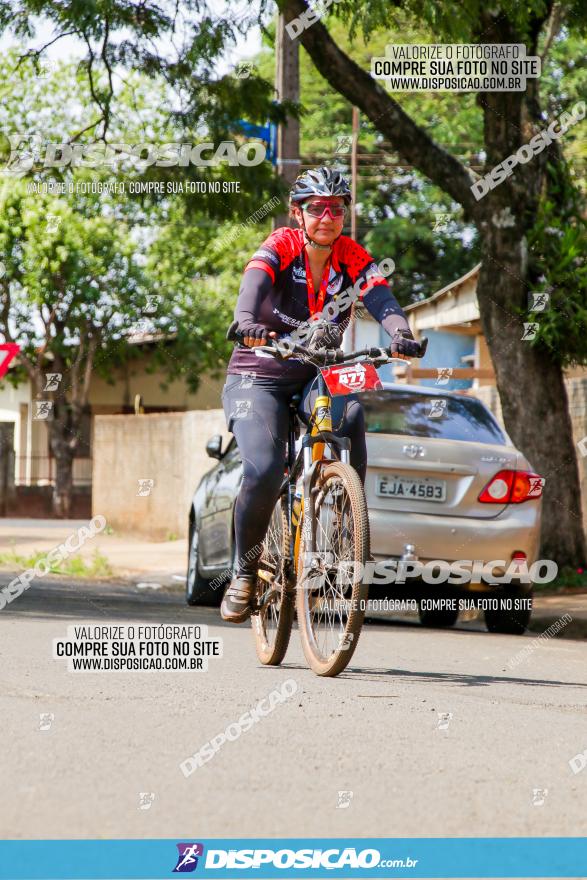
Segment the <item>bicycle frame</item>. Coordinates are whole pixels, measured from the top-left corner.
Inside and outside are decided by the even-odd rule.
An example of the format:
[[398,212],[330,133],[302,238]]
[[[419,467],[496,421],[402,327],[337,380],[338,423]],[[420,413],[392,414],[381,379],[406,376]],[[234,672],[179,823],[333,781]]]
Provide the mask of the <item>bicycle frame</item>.
[[[318,392],[311,414],[307,431],[302,440],[302,449],[295,457],[296,425],[296,413],[290,409],[290,421],[288,434],[287,473],[281,487],[279,498],[287,493],[287,510],[290,527],[289,569],[292,563],[296,570],[301,532],[299,523],[293,528],[293,502],[297,480],[302,476],[302,507],[300,513],[306,547],[312,552],[316,551],[316,525],[314,513],[314,500],[311,488],[317,466],[323,459],[325,445],[329,446],[342,463],[350,463],[350,438],[338,437],[332,430],[331,404],[332,398],[320,369],[317,374]],[[374,366],[389,363],[394,359],[385,349],[374,347],[346,353],[336,350],[325,351],[321,358],[323,365],[338,365],[362,358],[369,359]],[[227,332],[227,339],[235,341],[242,340],[242,333],[237,332],[238,322],[234,320]],[[309,351],[297,342],[286,350],[288,356],[298,353],[307,356]],[[418,357],[424,357],[429,340],[423,336]],[[258,348],[272,354],[276,353],[274,344]],[[316,364],[317,352],[312,352]]]
[[339,437],[332,430],[332,398],[327,388],[322,374],[317,372],[318,393],[312,408],[308,427],[302,439],[302,448],[295,456],[295,445],[297,437],[296,411],[291,409],[288,440],[287,476],[282,485],[280,496],[287,492],[288,521],[293,525],[293,506],[296,484],[302,474],[302,505],[297,527],[290,529],[290,550],[289,563],[297,572],[297,564],[299,545],[301,535],[300,522],[306,531],[306,545],[311,553],[315,550],[315,530],[314,503],[311,487],[317,464],[322,461],[327,444],[344,464],[350,462],[350,439],[346,437]]

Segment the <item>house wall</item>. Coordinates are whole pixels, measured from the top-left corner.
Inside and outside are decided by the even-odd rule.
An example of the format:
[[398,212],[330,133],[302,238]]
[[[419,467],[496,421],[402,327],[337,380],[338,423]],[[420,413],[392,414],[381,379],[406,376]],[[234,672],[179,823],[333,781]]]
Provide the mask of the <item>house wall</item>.
[[[483,334],[479,333],[475,338],[475,367],[479,369],[486,369],[493,370],[493,364],[485,338]],[[474,380],[473,387],[478,388],[488,386],[493,386],[496,381],[492,378],[479,378]]]
[[414,332],[426,335],[427,330],[436,329],[446,326],[456,326],[479,320],[479,311],[476,293],[478,274],[474,273],[462,280],[441,296],[434,299],[407,307],[405,311]]
[[[424,335],[428,336],[429,342],[423,365],[427,368],[448,367],[461,367],[471,365],[460,360],[463,356],[475,354],[475,337],[468,335],[446,331],[438,331],[430,329],[425,331]],[[465,389],[471,387],[473,380],[451,379],[448,386],[451,390],[456,389]],[[420,379],[418,384],[429,386],[436,386],[436,379]]]
[[[28,383],[22,383],[16,389],[6,381],[0,382],[0,422],[13,422],[15,426],[14,431],[14,447],[16,455],[25,454],[26,451],[26,422],[21,423],[21,407],[27,407],[30,402],[30,387]],[[20,452],[23,448],[25,452]]]
[[17,484],[26,481],[34,476],[34,466],[29,463],[27,467],[28,456],[36,457],[47,455],[47,430],[45,421],[32,419],[35,410],[31,398],[31,388],[28,382],[22,383],[14,389],[7,381],[0,383],[0,422],[13,422],[14,428],[15,480]]
[[[97,415],[94,422],[93,489],[92,507],[93,515],[102,514],[113,528],[125,532],[143,533],[157,539],[165,539],[171,534],[186,536],[190,501],[200,479],[216,462],[205,453],[206,442],[213,434],[222,433],[225,446],[231,436],[226,430],[224,410],[216,410],[140,415]],[[144,491],[151,489],[148,495],[138,496],[139,481],[152,480],[154,485],[146,485]]]
[[[158,372],[150,375],[145,372],[149,360],[147,356],[133,363],[132,369],[118,371],[113,386],[94,374],[90,385],[89,400],[92,413],[116,413],[126,406],[132,408],[136,394],[141,394],[144,407],[164,407],[174,410],[205,410],[219,408],[221,404],[220,394],[225,380],[224,371],[217,380],[206,374],[200,377],[200,387],[195,394],[189,393],[183,379],[170,382],[168,390],[162,390],[160,386],[165,374]],[[14,424],[15,478],[17,483],[36,483],[48,476],[49,441],[47,421],[33,418],[36,410],[28,381],[14,388],[7,381],[0,382],[0,422],[10,422]],[[77,482],[87,483],[87,460],[75,462],[74,475]]]
[[225,377],[224,370],[219,378],[215,379],[207,375],[200,375],[200,386],[195,394],[188,392],[185,380],[179,379],[170,382],[167,391],[160,387],[166,375],[160,371],[151,375],[146,372],[149,360],[147,355],[115,373],[115,384],[109,384],[94,373],[90,385],[89,400],[93,412],[119,411],[124,406],[133,408],[135,395],[140,394],[143,400],[143,405],[150,407],[168,407],[180,410],[205,409],[213,409],[221,406],[220,396]]
[[367,347],[376,346],[380,345],[380,325],[374,321],[358,321],[355,333],[355,343],[356,349]]

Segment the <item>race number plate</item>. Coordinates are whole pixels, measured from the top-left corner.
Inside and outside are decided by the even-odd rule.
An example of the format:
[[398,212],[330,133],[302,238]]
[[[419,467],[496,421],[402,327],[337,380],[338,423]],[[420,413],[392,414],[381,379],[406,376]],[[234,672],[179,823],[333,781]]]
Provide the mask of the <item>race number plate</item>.
[[348,366],[341,365],[321,368],[321,372],[331,396],[337,396],[372,390],[379,390],[384,388],[373,364],[366,364],[358,363]]

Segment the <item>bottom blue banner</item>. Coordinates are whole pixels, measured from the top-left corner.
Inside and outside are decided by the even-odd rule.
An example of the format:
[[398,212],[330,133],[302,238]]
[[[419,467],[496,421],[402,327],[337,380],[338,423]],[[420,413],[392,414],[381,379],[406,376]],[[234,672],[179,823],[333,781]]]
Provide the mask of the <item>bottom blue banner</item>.
[[490,878],[587,877],[587,838],[486,838],[424,839],[420,838],[284,839],[194,839],[187,836],[174,840],[64,840],[0,841],[0,880],[159,880],[183,874],[207,878],[295,878],[299,877],[334,878]]

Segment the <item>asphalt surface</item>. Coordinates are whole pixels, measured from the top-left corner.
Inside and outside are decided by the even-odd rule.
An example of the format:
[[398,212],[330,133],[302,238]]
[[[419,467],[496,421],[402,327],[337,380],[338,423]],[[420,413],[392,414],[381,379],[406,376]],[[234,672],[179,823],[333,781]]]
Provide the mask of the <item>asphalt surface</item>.
[[[413,622],[366,625],[350,668],[336,680],[318,679],[306,667],[296,631],[282,668],[263,668],[256,659],[250,627],[223,625],[216,610],[187,608],[180,593],[112,583],[93,584],[44,578],[0,612],[0,715],[2,722],[0,825],[2,838],[69,838],[307,836],[582,836],[587,834],[587,767],[574,775],[568,761],[587,749],[587,643],[568,639],[546,639],[513,670],[508,661],[534,638],[489,635],[478,620],[449,631],[425,630]],[[131,624],[208,623],[211,635],[223,639],[223,657],[210,660],[209,671],[67,673],[65,661],[52,659],[52,643],[72,624]],[[185,778],[179,764],[289,679],[296,681],[297,691],[233,742],[226,742],[210,761]],[[2,572],[0,587],[11,578]]]

